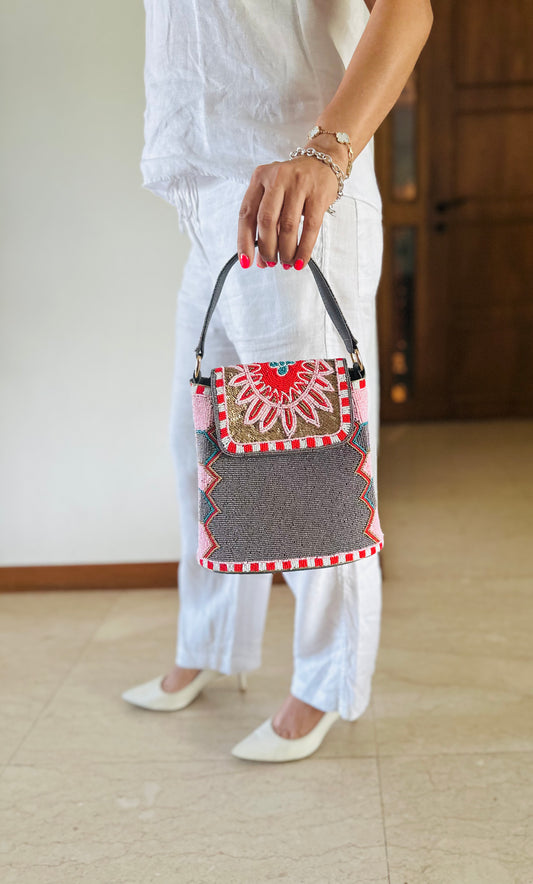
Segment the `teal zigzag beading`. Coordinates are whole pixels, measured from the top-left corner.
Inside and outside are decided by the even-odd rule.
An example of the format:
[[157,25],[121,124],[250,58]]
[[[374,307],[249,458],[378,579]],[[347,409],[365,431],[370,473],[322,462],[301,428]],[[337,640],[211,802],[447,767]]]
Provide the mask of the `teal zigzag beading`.
[[206,557],[218,546],[208,526],[210,521],[220,511],[211,497],[211,493],[221,479],[212,466],[221,453],[214,434],[214,430],[196,430],[198,462],[202,464],[212,478],[211,484],[205,490],[198,487],[198,503],[199,519],[203,524],[212,544],[211,548],[205,553]]

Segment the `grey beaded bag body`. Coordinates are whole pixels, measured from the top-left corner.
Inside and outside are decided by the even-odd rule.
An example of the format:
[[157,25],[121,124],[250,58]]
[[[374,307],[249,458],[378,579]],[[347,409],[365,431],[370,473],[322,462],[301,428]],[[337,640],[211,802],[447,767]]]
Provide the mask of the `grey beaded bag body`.
[[308,263],[327,311],[351,356],[352,366],[343,358],[304,358],[294,361],[261,362],[215,367],[207,378],[200,374],[207,329],[229,271],[239,258],[237,253],[227,261],[216,280],[196,350],[196,366],[190,381],[198,466],[198,537],[197,560],[201,566],[215,571],[256,573],[337,566],[373,555],[382,549],[383,543],[370,455],[366,377],[357,344],[330,286],[313,258]]

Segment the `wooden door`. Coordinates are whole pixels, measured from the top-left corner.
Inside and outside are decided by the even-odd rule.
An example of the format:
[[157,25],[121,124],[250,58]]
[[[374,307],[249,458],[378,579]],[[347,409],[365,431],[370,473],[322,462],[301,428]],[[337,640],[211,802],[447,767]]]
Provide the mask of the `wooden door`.
[[376,134],[376,168],[383,199],[385,236],[384,266],[378,297],[381,354],[382,416],[384,420],[533,416],[533,0],[433,0],[434,22],[430,37],[403,94]]

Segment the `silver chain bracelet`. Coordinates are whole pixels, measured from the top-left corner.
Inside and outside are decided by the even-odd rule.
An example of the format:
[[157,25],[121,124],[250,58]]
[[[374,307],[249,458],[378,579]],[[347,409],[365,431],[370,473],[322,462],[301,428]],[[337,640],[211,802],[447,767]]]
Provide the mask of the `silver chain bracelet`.
[[305,148],[299,147],[289,153],[289,157],[291,160],[299,156],[310,156],[315,157],[329,166],[336,176],[338,184],[337,196],[333,203],[328,207],[327,212],[332,215],[336,214],[332,206],[343,196],[343,185],[346,177],[340,167],[335,163],[330,155],[311,147]]

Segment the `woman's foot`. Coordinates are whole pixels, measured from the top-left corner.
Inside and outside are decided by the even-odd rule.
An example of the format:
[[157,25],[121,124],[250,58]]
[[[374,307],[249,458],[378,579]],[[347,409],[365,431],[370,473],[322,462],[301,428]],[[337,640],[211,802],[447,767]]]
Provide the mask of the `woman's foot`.
[[[272,723],[274,729],[279,736],[289,739],[294,739],[304,736],[311,731],[322,717],[324,712],[289,694],[274,716]],[[170,672],[166,674],[161,683],[161,687],[165,693],[175,692],[190,684],[193,680],[202,670],[181,667],[175,664]]]
[[199,669],[192,669],[181,667],[175,664],[170,672],[165,675],[161,683],[161,687],[165,692],[170,693],[175,692],[185,687],[192,682],[195,677],[203,670]]
[[289,739],[299,738],[309,733],[323,716],[324,712],[289,694],[272,719],[272,726],[275,732],[280,736]]

